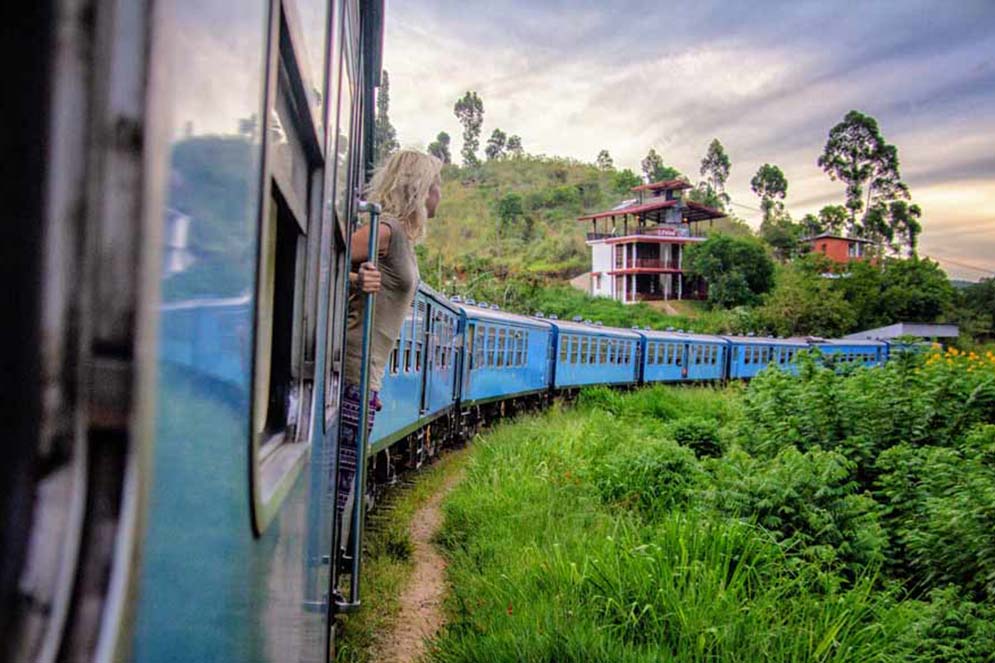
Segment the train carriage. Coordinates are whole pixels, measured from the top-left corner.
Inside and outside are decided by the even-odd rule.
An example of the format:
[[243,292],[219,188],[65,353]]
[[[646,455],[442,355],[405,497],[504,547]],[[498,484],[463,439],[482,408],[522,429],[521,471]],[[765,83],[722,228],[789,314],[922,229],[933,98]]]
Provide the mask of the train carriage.
[[386,366],[381,392],[382,410],[377,413],[370,439],[372,452],[379,452],[410,433],[449,413],[455,402],[457,391],[457,360],[455,343],[460,322],[459,313],[446,298],[425,285],[420,285]]
[[871,367],[880,365],[888,358],[888,345],[882,341],[846,339],[810,339],[810,345],[818,349],[823,357],[823,361],[836,367],[859,366]]
[[719,337],[671,331],[643,331],[645,345],[642,372],[643,382],[678,382],[688,380],[720,380],[724,378],[728,344]]
[[460,333],[463,340],[463,358],[460,397],[462,407],[473,406],[508,398],[519,398],[532,395],[545,395],[549,388],[551,374],[552,332],[550,323],[544,320],[509,313],[479,305],[461,302],[457,304],[461,318]]
[[772,364],[785,372],[797,373],[796,359],[800,352],[808,350],[810,346],[806,340],[797,338],[783,339],[768,337],[727,336],[723,337],[730,343],[730,354],[728,372],[729,379],[750,379]]
[[557,389],[572,389],[593,384],[621,385],[639,383],[642,337],[638,332],[573,321],[550,320],[554,333],[554,341],[556,346],[554,379],[553,386]]

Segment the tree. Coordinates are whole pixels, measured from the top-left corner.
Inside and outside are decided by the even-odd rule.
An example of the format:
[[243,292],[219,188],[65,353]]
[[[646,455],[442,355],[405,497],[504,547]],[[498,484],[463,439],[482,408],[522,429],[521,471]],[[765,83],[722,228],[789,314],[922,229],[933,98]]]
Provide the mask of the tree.
[[681,177],[681,173],[677,170],[664,164],[661,156],[652,147],[646,157],[642,160],[641,165],[642,170],[647,182],[654,182],[674,179]]
[[932,322],[938,319],[953,301],[954,291],[947,277],[937,263],[927,259],[912,259],[908,260],[886,259],[883,266],[879,306],[887,320],[888,324],[902,321],[921,322]]
[[764,214],[764,221],[770,221],[783,210],[783,201],[786,196],[788,185],[787,179],[781,169],[775,165],[764,163],[751,180],[751,187],[754,193],[761,198],[761,208]]
[[898,253],[904,247],[907,251],[909,257],[915,257],[917,253],[918,238],[922,231],[920,220],[923,212],[918,205],[909,203],[904,200],[895,200],[888,203],[880,202],[873,206],[868,212],[865,226],[874,230],[872,235],[882,237],[887,241],[893,252]]
[[789,214],[779,213],[763,220],[759,229],[761,238],[774,249],[775,253],[780,260],[784,261],[796,254],[798,250],[798,246],[803,230],[803,225],[793,222]]
[[700,166],[700,174],[716,197],[724,203],[728,202],[729,198],[725,191],[724,186],[731,169],[731,161],[718,138],[712,140]]
[[396,132],[389,119],[389,76],[387,70],[383,70],[380,87],[377,93],[374,144],[374,152],[377,162],[381,162],[400,147],[396,137]]
[[803,234],[807,237],[811,237],[825,232],[825,228],[817,215],[809,213],[802,218],[800,223]]
[[633,187],[640,185],[643,181],[630,169],[624,169],[614,174],[613,183],[615,188],[618,193],[623,194],[629,193]]
[[818,214],[820,222],[826,231],[836,235],[841,234],[849,219],[849,214],[846,208],[840,205],[828,205],[821,208]]
[[492,160],[499,159],[505,156],[505,148],[507,140],[507,136],[502,130],[495,128],[490,137],[485,148],[485,153],[488,160]]
[[850,331],[853,327],[855,319],[853,308],[834,286],[834,280],[825,278],[820,275],[829,270],[829,265],[823,256],[811,255],[782,267],[778,274],[777,285],[770,293],[763,305],[756,310],[757,322],[769,332],[781,336],[813,335],[831,337],[837,337]]
[[457,101],[454,107],[454,112],[463,128],[463,146],[461,150],[464,166],[476,166],[480,163],[476,153],[478,149],[484,111],[482,101],[475,91],[467,91],[464,96]]
[[689,246],[685,259],[685,269],[690,275],[703,277],[708,283],[709,293],[708,297],[711,305],[725,308],[757,302],[762,294],[770,290],[774,284],[774,265],[761,244],[754,239],[737,238],[719,234],[711,237],[703,243]]
[[[835,181],[840,179],[846,186],[846,204],[851,226],[856,227],[858,215],[866,208],[870,208],[875,201],[887,201],[899,198],[908,198],[908,187],[901,181],[897,149],[885,141],[874,118],[852,109],[842,121],[831,129],[824,150],[817,163]],[[866,186],[866,205],[864,200]]]
[[429,144],[427,149],[429,153],[438,158],[445,164],[451,164],[450,144],[451,140],[449,134],[443,131],[438,134],[435,141]]
[[596,160],[596,164],[599,170],[606,171],[610,171],[614,169],[614,163],[607,149],[603,149],[598,154]]
[[508,155],[514,158],[522,158],[525,154],[520,136],[516,135],[512,135],[507,139],[506,150]]

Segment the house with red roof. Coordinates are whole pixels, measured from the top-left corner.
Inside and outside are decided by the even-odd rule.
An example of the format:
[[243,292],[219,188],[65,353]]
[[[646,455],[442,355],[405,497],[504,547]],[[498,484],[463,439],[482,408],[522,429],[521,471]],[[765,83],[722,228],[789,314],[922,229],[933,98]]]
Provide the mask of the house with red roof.
[[631,190],[639,197],[625,202],[613,209],[579,217],[578,221],[592,223],[586,239],[592,253],[590,293],[595,296],[605,296],[627,303],[658,300],[703,299],[707,297],[707,284],[701,279],[685,275],[683,267],[684,251],[687,245],[705,241],[699,223],[725,217],[722,212],[686,199],[686,190],[692,186],[684,180],[674,179],[637,186]]

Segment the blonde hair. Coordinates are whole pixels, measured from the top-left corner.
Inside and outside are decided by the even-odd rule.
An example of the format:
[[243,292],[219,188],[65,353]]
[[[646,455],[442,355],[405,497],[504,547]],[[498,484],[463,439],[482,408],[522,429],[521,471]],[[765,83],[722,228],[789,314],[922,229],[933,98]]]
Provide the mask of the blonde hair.
[[404,227],[408,238],[415,243],[424,237],[427,219],[426,198],[432,185],[440,182],[442,163],[438,158],[412,149],[402,149],[391,155],[375,173],[368,187],[368,196],[371,201],[381,205],[384,215],[396,218]]

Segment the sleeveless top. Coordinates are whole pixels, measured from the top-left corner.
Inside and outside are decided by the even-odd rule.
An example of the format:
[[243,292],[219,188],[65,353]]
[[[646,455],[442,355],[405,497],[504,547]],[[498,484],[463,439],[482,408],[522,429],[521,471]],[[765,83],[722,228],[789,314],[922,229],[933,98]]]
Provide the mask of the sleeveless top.
[[[387,360],[400,334],[401,328],[413,302],[420,276],[413,247],[402,224],[396,219],[384,216],[380,223],[389,227],[391,231],[387,255],[380,257],[377,263],[381,274],[381,290],[375,296],[375,301],[371,340],[372,349],[370,361],[370,390],[380,390]],[[344,369],[344,382],[359,385],[362,360],[362,331],[365,294],[357,288],[350,289],[348,309]]]

